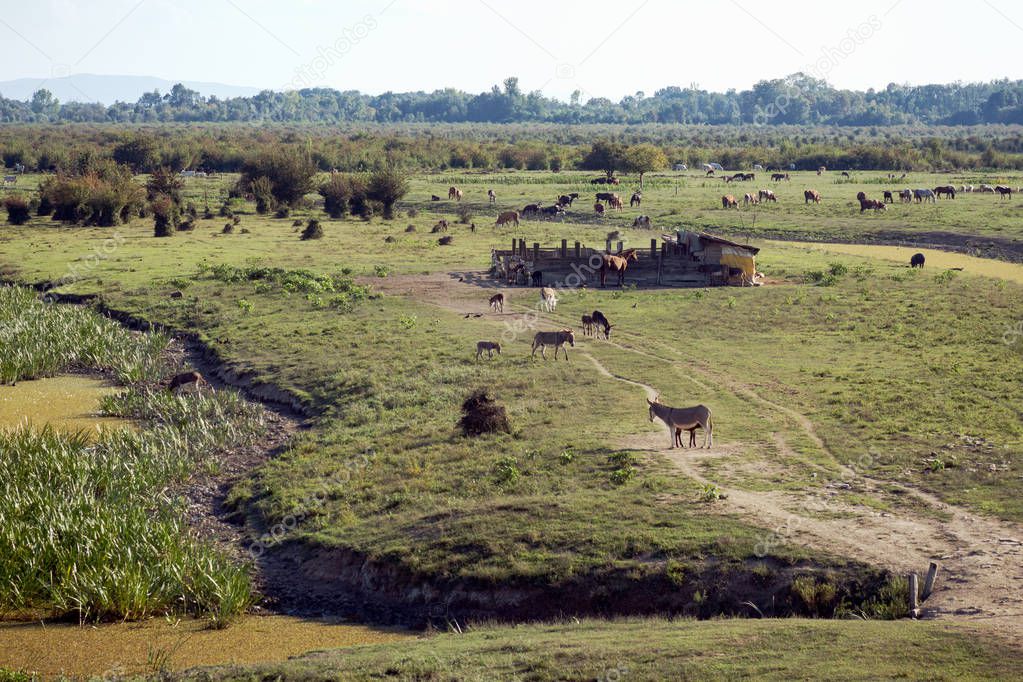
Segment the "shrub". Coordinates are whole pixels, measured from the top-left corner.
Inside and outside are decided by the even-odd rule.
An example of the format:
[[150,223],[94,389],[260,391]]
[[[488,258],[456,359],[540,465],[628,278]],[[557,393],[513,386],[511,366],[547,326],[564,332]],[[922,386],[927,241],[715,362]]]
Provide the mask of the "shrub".
[[160,167],[151,174],[146,184],[147,197],[151,201],[158,196],[163,195],[170,197],[175,203],[181,203],[181,192],[184,186],[183,180],[172,170],[166,167]]
[[341,173],[332,173],[328,180],[321,185],[318,192],[324,199],[324,210],[331,219],[342,219],[348,212],[348,203],[351,196],[352,188],[350,179]]
[[469,224],[474,216],[472,209],[468,205],[462,204],[457,207],[456,212],[460,223],[465,224]]
[[233,233],[234,229],[234,224],[229,222],[224,225],[222,229],[222,234],[229,234]]
[[256,209],[257,213],[264,215],[270,212],[274,207],[276,203],[273,191],[273,184],[271,180],[265,176],[261,176],[252,180],[250,184],[250,189],[256,203]]
[[38,216],[48,216],[52,214],[54,210],[54,208],[51,198],[45,195],[40,195],[36,211]]
[[504,406],[499,404],[485,389],[478,389],[469,395],[462,405],[462,416],[458,424],[466,436],[473,437],[488,433],[501,432],[510,432],[510,427]]
[[22,225],[28,222],[31,216],[31,211],[29,202],[23,197],[18,195],[14,195],[6,198],[3,203],[6,210],[8,223],[15,225]]
[[180,220],[179,210],[177,204],[169,197],[162,195],[157,197],[151,202],[150,207],[154,220],[154,237],[170,237],[174,228],[176,228]]
[[382,204],[382,212],[384,220],[391,220],[394,216],[394,205],[409,192],[409,181],[406,175],[398,169],[393,167],[375,172],[370,178],[367,187],[367,197]]
[[321,239],[324,235],[322,227],[319,221],[315,219],[310,219],[307,224],[300,237],[302,240]]
[[225,201],[220,207],[219,212],[220,217],[233,217],[233,213],[230,207],[229,202]]
[[195,223],[193,220],[189,219],[180,222],[176,227],[177,231],[193,231],[195,228]]
[[278,219],[285,219],[290,217],[291,209],[287,204],[281,204],[275,212],[274,217]]
[[78,176],[59,176],[47,179],[40,185],[41,203],[45,202],[52,207],[54,219],[66,222],[103,226],[110,226],[128,221],[141,210],[145,202],[145,191],[134,182],[132,174],[126,167],[109,164],[98,164],[98,170],[89,174]]
[[311,158],[301,149],[290,147],[276,147],[260,154],[243,165],[241,184],[259,198],[256,191],[252,186],[253,182],[262,178],[268,183],[269,194],[279,204],[293,204],[313,189],[313,178],[317,170]]

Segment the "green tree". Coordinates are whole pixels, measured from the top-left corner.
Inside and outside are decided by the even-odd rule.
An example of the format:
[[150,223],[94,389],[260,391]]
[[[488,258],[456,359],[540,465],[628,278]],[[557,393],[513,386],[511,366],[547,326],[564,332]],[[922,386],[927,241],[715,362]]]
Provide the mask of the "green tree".
[[666,156],[661,149],[651,144],[644,143],[635,145],[627,149],[625,156],[625,166],[628,171],[639,175],[641,189],[643,185],[643,177],[646,172],[655,171],[665,168],[668,162]]
[[278,147],[262,153],[246,162],[242,169],[243,173],[242,182],[244,186],[251,188],[251,183],[258,178],[267,178],[272,186],[272,193],[277,202],[284,204],[292,204],[313,190],[313,178],[318,169],[307,153],[294,147]]
[[156,140],[146,135],[137,135],[123,141],[114,147],[112,154],[113,159],[118,163],[130,166],[135,173],[143,173],[152,171],[157,165],[159,158],[159,150]]
[[598,170],[604,172],[609,181],[618,170],[626,167],[626,148],[622,143],[607,139],[595,141],[590,150],[581,161],[580,167],[586,170]]

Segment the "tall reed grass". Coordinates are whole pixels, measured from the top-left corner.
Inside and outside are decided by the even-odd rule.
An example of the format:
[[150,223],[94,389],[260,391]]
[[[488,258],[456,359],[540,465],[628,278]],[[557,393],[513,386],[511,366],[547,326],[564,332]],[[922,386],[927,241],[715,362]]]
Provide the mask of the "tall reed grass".
[[[0,430],[0,615],[43,609],[59,616],[74,614],[81,620],[144,618],[154,614],[185,612],[208,617],[215,626],[223,626],[254,601],[248,572],[207,543],[192,537],[184,518],[180,484],[199,470],[215,470],[218,452],[251,445],[264,431],[263,411],[231,390],[199,395],[175,395],[151,385],[167,371],[161,354],[168,340],[158,335],[134,335],[87,309],[42,304],[28,290],[4,288],[0,290],[0,349],[13,348],[14,358],[0,357],[5,380],[18,380],[53,374],[75,366],[109,370],[129,384],[122,393],[103,399],[103,412],[140,421],[142,429],[103,432],[98,439],[79,433],[62,432],[49,427]],[[20,347],[7,346],[13,339],[23,343]]]

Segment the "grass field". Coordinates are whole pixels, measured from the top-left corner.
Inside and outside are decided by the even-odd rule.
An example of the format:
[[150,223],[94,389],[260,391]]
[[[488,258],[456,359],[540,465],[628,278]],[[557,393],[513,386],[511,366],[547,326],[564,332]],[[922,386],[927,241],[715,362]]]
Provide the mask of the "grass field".
[[[108,306],[196,334],[233,367],[291,393],[304,404],[314,427],[232,491],[227,502],[249,521],[253,539],[273,524],[299,519],[286,541],[354,552],[423,577],[489,585],[552,585],[607,575],[666,579],[705,595],[700,576],[711,559],[743,572],[817,567],[868,575],[863,566],[801,542],[777,542],[757,569],[765,521],[728,512],[712,490],[683,473],[647,442],[667,436],[648,422],[643,387],[606,376],[595,366],[658,390],[667,403],[712,405],[721,456],[700,463],[702,476],[731,489],[828,495],[845,467],[864,467],[874,479],[932,492],[947,502],[1011,523],[1023,520],[1021,476],[1023,344],[1013,332],[1023,318],[1023,286],[1012,281],[932,267],[917,272],[895,261],[763,241],[759,235],[869,242],[944,230],[979,237],[971,248],[988,254],[985,238],[1020,239],[1021,203],[972,194],[933,205],[894,205],[886,215],[860,214],[853,198],[859,189],[880,197],[879,174],[858,174],[852,184],[810,174],[775,187],[781,201],[753,212],[720,209],[723,182],[686,178],[676,198],[674,177],[647,177],[643,210],[665,231],[681,225],[754,239],[763,248],[757,265],[775,284],[753,289],[571,291],[540,325],[576,325],[582,313],[600,308],[617,324],[615,345],[580,338],[568,364],[528,360],[531,331],[515,332],[499,358],[476,364],[471,356],[477,339],[498,339],[532,305],[536,290],[510,289],[511,314],[477,319],[464,314],[484,310],[490,290],[455,281],[444,273],[486,270],[491,248],[507,246],[513,236],[550,246],[564,238],[600,247],[608,229],[621,229],[626,242],[643,245],[660,232],[627,229],[638,209],[598,221],[582,198],[565,223],[524,222],[518,229],[497,232],[484,192],[494,186],[502,209],[572,191],[592,192],[583,174],[418,175],[402,209],[419,213],[392,221],[326,220],[323,240],[302,242],[291,222],[245,213],[234,234],[221,234],[222,219],[200,221],[195,231],[155,240],[150,220],[110,229],[60,227],[42,219],[0,231],[0,265],[7,277],[29,282],[65,280],[59,291],[100,294]],[[694,673],[799,676],[828,657],[799,658],[796,644],[848,651],[846,637],[893,644],[872,663],[901,671],[896,636],[943,651],[950,670],[977,677],[1002,674],[999,645],[947,630],[851,630],[840,624],[788,624],[761,638],[763,652],[785,651],[784,663],[700,661]],[[442,678],[465,676],[472,647],[494,640],[523,656],[495,654],[495,669],[524,677],[555,678],[560,665],[542,629],[482,630],[451,640],[451,652],[426,669]],[[332,293],[262,281],[222,281],[213,267],[269,267],[354,275],[374,293],[341,306],[332,304]],[[474,387],[487,387],[507,406],[513,432],[468,440],[457,433],[458,405]],[[687,629],[654,621],[612,629],[625,661],[643,660],[642,643],[663,640],[670,656],[682,656]],[[935,514],[894,488],[838,492],[844,504],[880,513]],[[452,183],[466,188],[478,232],[454,224],[452,246],[439,247],[429,228],[440,218],[454,219],[454,204],[428,201]],[[369,650],[323,669],[356,664],[417,674],[388,650]],[[905,186],[1011,181],[993,176],[957,178],[919,175],[908,178]],[[747,628],[745,623],[714,625],[721,638],[686,646],[720,648]],[[588,655],[564,665],[564,677],[596,677]],[[821,206],[803,206],[802,188],[817,187],[826,197]],[[295,663],[292,673],[317,677],[319,661]],[[941,676],[936,659],[918,677]],[[579,648],[606,646],[584,635]],[[729,185],[729,193],[771,185]],[[850,656],[845,679],[860,672]],[[190,196],[202,201],[195,181]]]

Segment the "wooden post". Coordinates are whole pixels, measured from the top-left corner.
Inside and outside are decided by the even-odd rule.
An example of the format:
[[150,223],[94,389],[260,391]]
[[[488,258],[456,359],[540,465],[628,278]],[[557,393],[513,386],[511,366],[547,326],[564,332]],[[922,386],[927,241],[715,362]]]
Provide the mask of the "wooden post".
[[921,602],[925,602],[932,593],[937,572],[938,566],[935,562],[931,562],[929,568],[925,581],[922,593],[920,599]]
[[540,247],[539,243],[533,243],[533,257],[534,267],[539,258],[539,251]]
[[617,253],[622,253],[623,249],[623,241],[618,241],[617,246]]
[[527,247],[525,240],[521,237],[519,240],[520,253],[519,254],[522,259],[525,259],[526,255]]
[[513,254],[517,253],[517,242],[516,238],[512,238],[512,246],[511,250]]
[[610,254],[611,252],[611,239],[609,238],[607,239],[606,240],[606,253]]
[[581,246],[580,242],[576,241],[574,245],[575,251],[575,256],[577,259],[580,258],[581,254]]
[[657,239],[651,239],[650,245],[650,250],[651,258],[657,258]]
[[918,594],[918,577],[916,573],[912,573],[908,575],[909,587],[909,604],[910,616],[915,619],[919,617],[920,613]]
[[566,259],[568,251],[567,239],[562,239],[561,246],[561,257]]

